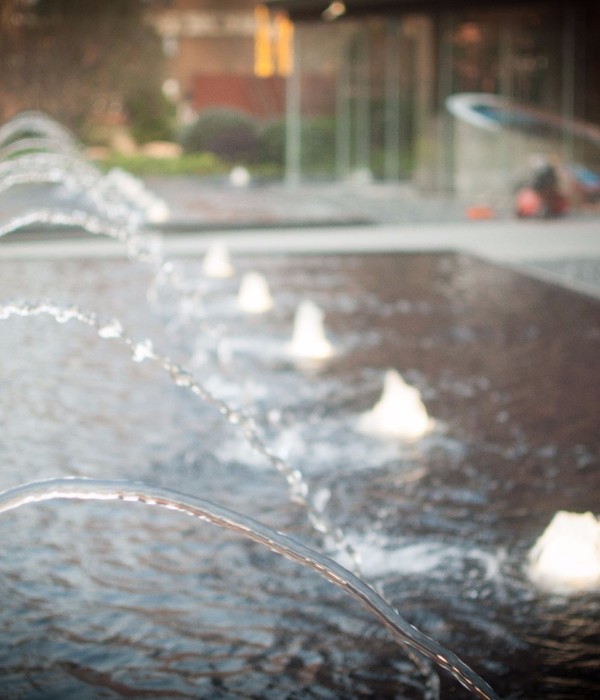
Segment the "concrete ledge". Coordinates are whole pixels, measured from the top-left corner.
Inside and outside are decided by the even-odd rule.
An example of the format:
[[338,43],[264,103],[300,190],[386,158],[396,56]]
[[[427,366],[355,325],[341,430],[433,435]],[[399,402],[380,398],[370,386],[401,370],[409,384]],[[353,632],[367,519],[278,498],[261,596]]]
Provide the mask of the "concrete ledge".
[[[483,222],[354,226],[335,226],[286,229],[276,228],[245,230],[232,229],[209,233],[169,234],[164,237],[165,254],[169,256],[192,255],[202,254],[210,244],[218,240],[224,242],[232,252],[263,253],[311,253],[454,250],[473,253],[497,261],[518,261],[572,257],[600,257],[600,222],[596,220],[565,220],[546,221]],[[16,236],[11,240],[0,241],[0,259],[22,258],[123,257],[125,253],[124,245],[112,240],[93,237],[79,239],[34,241],[30,240],[20,242]]]

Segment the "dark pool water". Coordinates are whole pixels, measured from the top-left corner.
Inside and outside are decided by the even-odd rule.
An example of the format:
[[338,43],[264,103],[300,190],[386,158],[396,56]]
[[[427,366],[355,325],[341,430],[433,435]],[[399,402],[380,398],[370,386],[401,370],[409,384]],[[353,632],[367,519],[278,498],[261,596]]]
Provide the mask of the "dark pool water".
[[[592,698],[600,695],[600,594],[559,597],[536,591],[525,575],[526,554],[557,510],[598,511],[599,451],[600,304],[594,300],[466,256],[449,254],[393,254],[385,255],[236,257],[234,278],[203,281],[197,258],[178,263],[183,282],[203,288],[203,315],[194,314],[139,264],[100,260],[0,261],[0,299],[46,297],[119,319],[132,338],[152,338],[155,348],[190,369],[214,394],[251,415],[267,445],[304,473],[316,503],[362,555],[364,574],[408,620],[462,657],[505,698]],[[320,577],[215,527],[137,504],[56,501],[25,507],[0,517],[0,697],[5,698],[421,698],[423,680],[379,623]],[[213,408],[176,385],[152,362],[133,363],[127,349],[72,321],[64,325],[44,316],[0,321],[0,489],[33,480],[68,475],[139,480],[210,498],[318,547],[324,546],[300,507],[290,502],[285,482]],[[413,445],[365,436],[356,430],[358,416],[377,401],[386,369],[395,368],[420,391],[437,428]],[[299,367],[285,354],[296,306],[304,298],[320,305],[336,355],[322,366]],[[246,317],[237,310],[235,298],[242,273],[259,270],[268,279],[276,306],[267,316]],[[468,698],[467,690],[443,677],[442,698]]]

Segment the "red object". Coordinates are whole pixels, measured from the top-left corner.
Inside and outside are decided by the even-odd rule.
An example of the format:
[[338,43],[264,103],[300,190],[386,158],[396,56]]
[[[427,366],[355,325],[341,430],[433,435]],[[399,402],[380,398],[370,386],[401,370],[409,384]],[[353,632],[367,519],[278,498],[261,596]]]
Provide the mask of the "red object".
[[544,218],[557,217],[565,214],[568,208],[568,203],[565,197],[555,190],[543,193],[536,191],[534,188],[526,187],[518,191],[516,199],[516,216],[523,218]]
[[491,219],[495,217],[495,213],[493,209],[486,205],[473,205],[475,206],[468,207],[466,211],[466,215],[469,220],[484,220]]
[[523,188],[517,193],[516,208],[516,214],[520,217],[527,218],[541,216],[543,207],[542,197],[532,188]]

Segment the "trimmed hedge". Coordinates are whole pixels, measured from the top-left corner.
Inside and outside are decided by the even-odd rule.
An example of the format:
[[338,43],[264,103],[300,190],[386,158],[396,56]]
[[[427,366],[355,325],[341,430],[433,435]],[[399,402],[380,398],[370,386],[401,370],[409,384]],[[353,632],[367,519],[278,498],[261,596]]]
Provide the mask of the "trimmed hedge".
[[251,163],[256,160],[259,148],[258,129],[256,121],[250,116],[242,112],[225,108],[216,108],[207,110],[200,114],[196,121],[185,130],[180,141],[185,153],[192,153],[205,152],[211,153],[230,163],[237,162]]

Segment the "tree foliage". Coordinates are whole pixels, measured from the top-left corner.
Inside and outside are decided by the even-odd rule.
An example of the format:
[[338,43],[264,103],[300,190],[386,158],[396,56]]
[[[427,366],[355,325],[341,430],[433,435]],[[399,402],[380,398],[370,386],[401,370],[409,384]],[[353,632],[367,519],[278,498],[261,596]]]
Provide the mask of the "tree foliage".
[[112,121],[118,120],[129,97],[134,93],[160,91],[163,55],[159,39],[152,28],[143,20],[144,0],[3,0],[0,4],[0,116],[3,121],[22,109],[41,109],[77,131],[87,123]]

